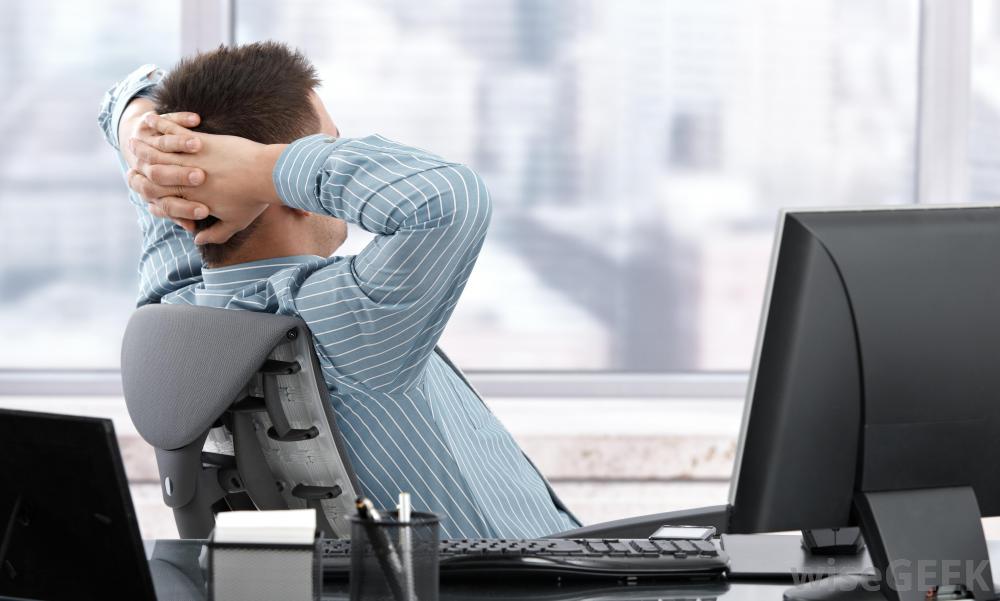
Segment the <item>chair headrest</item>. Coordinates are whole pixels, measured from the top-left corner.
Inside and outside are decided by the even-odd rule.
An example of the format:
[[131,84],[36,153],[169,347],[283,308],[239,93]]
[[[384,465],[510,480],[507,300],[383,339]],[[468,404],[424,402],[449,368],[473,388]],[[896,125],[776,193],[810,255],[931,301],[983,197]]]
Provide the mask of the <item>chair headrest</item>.
[[180,305],[152,304],[138,309],[129,320],[123,339],[121,361],[123,390],[129,414],[140,435],[154,447],[169,450],[180,448],[194,441],[235,401],[237,396],[263,364],[272,350],[291,336],[308,335],[309,331],[301,319],[267,313]]

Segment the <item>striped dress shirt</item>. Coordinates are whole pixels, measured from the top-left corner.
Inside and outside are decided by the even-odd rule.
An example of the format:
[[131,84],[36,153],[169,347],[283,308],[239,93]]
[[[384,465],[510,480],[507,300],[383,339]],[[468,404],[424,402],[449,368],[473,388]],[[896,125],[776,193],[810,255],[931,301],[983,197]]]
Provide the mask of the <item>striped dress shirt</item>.
[[[143,248],[139,263],[140,305],[151,302],[180,303],[299,316],[308,324],[346,448],[364,494],[380,507],[393,507],[399,491],[410,491],[415,508],[440,515],[442,537],[539,537],[578,526],[578,521],[560,507],[549,487],[507,431],[468,385],[434,350],[470,274],[484,240],[491,214],[490,196],[481,179],[467,167],[378,136],[345,140],[318,134],[290,143],[274,168],[273,182],[285,205],[340,218],[377,235],[357,256],[302,256],[280,257],[214,269],[203,268],[191,235],[171,222],[150,216],[142,199],[129,192],[142,232]],[[131,99],[156,84],[164,73],[147,64],[113,87],[104,98],[98,120],[109,143],[117,149],[117,129],[122,112]]]

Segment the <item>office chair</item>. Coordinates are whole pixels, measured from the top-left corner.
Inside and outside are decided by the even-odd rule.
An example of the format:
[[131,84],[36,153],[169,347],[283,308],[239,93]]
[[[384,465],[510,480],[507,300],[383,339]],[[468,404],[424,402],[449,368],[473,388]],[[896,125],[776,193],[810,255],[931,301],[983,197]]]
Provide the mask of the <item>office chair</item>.
[[139,434],[154,447],[164,502],[172,508],[180,537],[206,539],[214,527],[214,516],[218,511],[253,509],[266,510],[316,508],[319,529],[329,538],[349,538],[348,517],[353,511],[359,487],[334,416],[308,328],[301,319],[265,313],[178,305],[147,305],[133,313],[123,339],[121,365],[123,388],[128,411]]

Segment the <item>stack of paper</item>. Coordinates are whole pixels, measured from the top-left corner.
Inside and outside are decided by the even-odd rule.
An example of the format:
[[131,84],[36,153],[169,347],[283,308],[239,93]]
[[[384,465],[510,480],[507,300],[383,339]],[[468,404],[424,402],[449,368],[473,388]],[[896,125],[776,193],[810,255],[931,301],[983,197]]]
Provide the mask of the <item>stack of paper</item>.
[[215,529],[211,543],[210,599],[218,601],[312,601],[320,591],[321,579],[316,554],[316,514],[314,509],[301,510],[224,512],[217,514]]
[[214,541],[218,543],[243,543],[309,545],[313,544],[316,527],[316,516],[314,508],[301,510],[220,512],[216,517]]

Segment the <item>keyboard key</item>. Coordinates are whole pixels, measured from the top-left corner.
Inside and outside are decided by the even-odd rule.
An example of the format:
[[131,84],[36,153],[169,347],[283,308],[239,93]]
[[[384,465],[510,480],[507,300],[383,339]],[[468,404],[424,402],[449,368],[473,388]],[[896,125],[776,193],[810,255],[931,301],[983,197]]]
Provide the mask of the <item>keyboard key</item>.
[[711,542],[707,541],[694,541],[693,543],[700,553],[704,555],[711,556],[717,556],[718,552],[715,546]]
[[651,542],[662,551],[666,553],[672,553],[677,550],[676,546],[671,541],[667,540],[653,540],[649,542]]
[[607,553],[611,551],[610,547],[606,543],[599,541],[590,541],[587,546],[592,550],[599,553]]
[[645,553],[654,553],[659,554],[659,548],[650,541],[648,540],[641,540],[637,540],[631,541],[631,544],[637,551]]
[[691,541],[687,540],[676,540],[673,541],[679,550],[689,553],[696,553],[698,552],[697,548],[693,545]]

